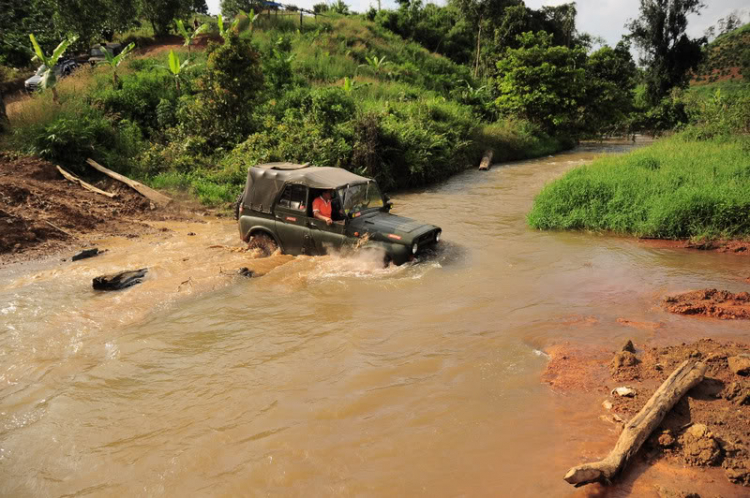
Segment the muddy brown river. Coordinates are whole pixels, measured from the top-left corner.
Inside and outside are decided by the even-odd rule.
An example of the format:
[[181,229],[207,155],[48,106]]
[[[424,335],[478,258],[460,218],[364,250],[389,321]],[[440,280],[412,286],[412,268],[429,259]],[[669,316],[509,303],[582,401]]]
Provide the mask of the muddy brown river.
[[[134,240],[118,239],[91,241],[110,250],[103,256],[74,263],[51,260],[0,269],[0,496],[108,496],[570,496],[574,490],[561,479],[568,467],[608,451],[599,441],[616,431],[579,405],[576,397],[555,392],[540,380],[549,346],[568,343],[616,348],[630,338],[637,344],[665,344],[701,338],[750,338],[747,323],[699,320],[670,315],[659,307],[666,293],[709,287],[745,291],[750,272],[746,258],[651,247],[634,240],[594,234],[537,232],[524,223],[533,199],[545,183],[599,155],[628,151],[631,145],[614,143],[581,147],[569,153],[496,167],[489,172],[468,171],[436,187],[394,196],[394,212],[442,226],[445,240],[439,254],[418,264],[386,269],[358,258],[274,256],[256,260],[228,249],[239,242],[234,223],[212,218],[203,223],[163,223],[164,232]],[[149,266],[145,283],[118,293],[94,293],[89,282],[100,273]],[[247,280],[234,274],[244,265],[264,276]],[[613,488],[611,496],[626,496],[633,488]],[[625,322],[648,322],[651,326],[634,328]]]

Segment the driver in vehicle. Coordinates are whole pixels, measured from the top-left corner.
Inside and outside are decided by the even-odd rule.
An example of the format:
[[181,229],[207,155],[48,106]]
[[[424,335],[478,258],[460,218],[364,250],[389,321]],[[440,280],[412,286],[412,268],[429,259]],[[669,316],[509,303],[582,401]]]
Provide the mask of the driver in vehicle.
[[331,225],[333,223],[332,212],[332,190],[327,190],[314,200],[312,205],[313,209],[313,216],[318,219],[325,221],[327,225]]

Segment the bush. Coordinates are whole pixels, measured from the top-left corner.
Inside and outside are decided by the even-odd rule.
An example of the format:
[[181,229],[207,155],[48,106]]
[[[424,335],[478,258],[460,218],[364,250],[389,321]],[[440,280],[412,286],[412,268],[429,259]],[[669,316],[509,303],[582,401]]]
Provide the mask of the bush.
[[52,122],[15,130],[15,134],[23,134],[26,144],[25,151],[63,165],[70,169],[79,173],[86,173],[86,158],[92,158],[118,170],[128,170],[130,159],[135,156],[142,145],[142,135],[136,123],[125,120],[116,125],[99,113],[93,110],[83,115],[75,115],[62,113]]
[[137,123],[150,134],[160,127],[158,107],[165,101],[172,103],[176,101],[177,95],[169,75],[163,70],[151,69],[121,76],[119,88],[113,88],[108,82],[93,92],[92,98],[95,105],[100,107],[107,113],[131,120]]

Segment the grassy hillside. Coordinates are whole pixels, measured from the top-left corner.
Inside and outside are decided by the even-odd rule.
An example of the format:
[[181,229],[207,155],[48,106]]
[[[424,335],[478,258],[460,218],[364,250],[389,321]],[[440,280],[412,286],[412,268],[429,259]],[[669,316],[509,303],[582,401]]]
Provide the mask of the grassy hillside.
[[[205,38],[194,48],[150,46],[146,52],[125,62],[119,69],[119,84],[113,85],[111,68],[82,69],[59,83],[60,105],[53,104],[48,91],[8,108],[13,132],[3,140],[3,146],[23,153],[36,154],[83,173],[85,157],[89,157],[160,188],[188,188],[203,201],[210,204],[232,201],[242,187],[248,166],[267,161],[295,161],[343,167],[378,179],[385,189],[414,187],[438,181],[478,161],[484,148],[493,146],[499,160],[538,156],[559,150],[561,145],[527,122],[513,119],[496,120],[490,98],[472,78],[469,70],[360,18],[346,17],[313,20],[306,17],[301,30],[298,17],[260,18],[252,29],[243,29],[233,42],[222,44],[216,26],[207,50]],[[166,68],[169,50],[174,50],[182,60],[192,60],[180,77],[180,91]]]
[[705,48],[706,59],[696,71],[696,75],[692,83],[696,85],[700,85],[728,80],[742,80],[740,70],[741,62],[744,52],[750,49],[750,23],[742,27],[718,37]]

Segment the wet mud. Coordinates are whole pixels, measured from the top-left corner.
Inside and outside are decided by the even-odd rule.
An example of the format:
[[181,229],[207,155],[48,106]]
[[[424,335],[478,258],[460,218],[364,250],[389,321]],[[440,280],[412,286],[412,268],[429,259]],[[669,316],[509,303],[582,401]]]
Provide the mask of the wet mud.
[[93,177],[90,181],[93,185],[108,192],[118,194],[115,198],[110,198],[87,191],[65,180],[53,164],[42,159],[26,157],[16,158],[6,155],[0,155],[0,264],[35,259],[67,249],[91,246],[91,240],[105,236],[116,236],[131,238],[156,231],[146,221],[182,220],[189,219],[193,214],[179,206],[168,210],[153,209],[149,201],[125,185],[102,175]]
[[735,293],[713,289],[705,289],[667,297],[664,301],[664,305],[667,310],[677,314],[715,318],[727,320],[742,319],[750,319],[750,293],[746,292]]
[[637,243],[651,248],[662,249],[681,249],[728,254],[742,256],[750,256],[750,241],[742,240],[716,240],[697,242],[686,240],[641,239]]
[[[602,349],[570,346],[557,346],[548,350],[551,358],[542,378],[557,392],[590,399],[588,406],[596,407],[596,412],[590,414],[591,420],[612,426],[611,443],[600,455],[586,454],[586,460],[595,460],[604,456],[614,444],[623,424],[637,413],[666,378],[687,358],[703,361],[708,366],[704,380],[679,401],[649,438],[615,487],[633,489],[637,477],[646,468],[655,467],[651,477],[636,485],[658,496],[686,496],[690,493],[718,493],[722,496],[747,496],[750,485],[750,355],[750,344],[703,339],[693,343],[662,347],[646,347],[636,344],[635,353],[625,350],[614,352]],[[591,485],[588,491],[595,493],[606,488]],[[663,478],[685,472],[684,479]],[[573,455],[570,466],[580,463]]]

